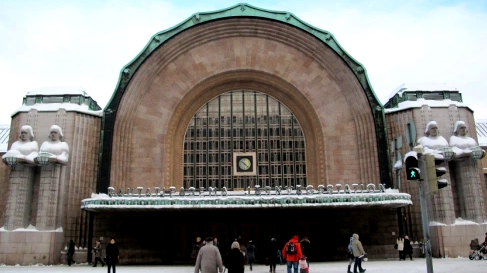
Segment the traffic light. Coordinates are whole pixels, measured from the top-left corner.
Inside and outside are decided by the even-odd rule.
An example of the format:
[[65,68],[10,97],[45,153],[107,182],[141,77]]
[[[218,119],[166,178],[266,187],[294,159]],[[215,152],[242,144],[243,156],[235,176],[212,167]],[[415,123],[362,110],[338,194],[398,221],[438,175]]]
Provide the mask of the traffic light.
[[428,154],[425,156],[427,176],[429,183],[429,193],[436,193],[440,189],[445,187],[448,185],[448,181],[442,177],[446,172],[446,168],[436,166],[445,161],[443,155],[439,154]]
[[417,152],[413,151],[409,152],[405,155],[404,161],[406,165],[406,176],[407,180],[419,180],[420,178],[420,170],[418,166],[418,157]]

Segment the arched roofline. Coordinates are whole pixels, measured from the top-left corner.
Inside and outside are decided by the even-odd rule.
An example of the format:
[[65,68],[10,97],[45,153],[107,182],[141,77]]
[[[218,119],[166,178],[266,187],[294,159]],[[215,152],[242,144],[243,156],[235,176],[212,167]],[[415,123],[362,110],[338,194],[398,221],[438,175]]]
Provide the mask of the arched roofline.
[[207,22],[235,17],[253,17],[278,21],[298,28],[310,34],[320,40],[327,45],[348,65],[359,81],[365,92],[371,108],[374,112],[379,106],[383,110],[383,106],[375,94],[369,81],[365,67],[344,50],[331,33],[315,27],[305,22],[290,12],[278,11],[273,11],[260,8],[244,3],[242,3],[223,9],[207,12],[199,12],[192,15],[185,20],[171,28],[154,34],[145,47],[135,58],[122,68],[116,88],[103,112],[110,114],[117,110],[126,87],[137,70],[150,55],[169,39],[190,28]]
[[392,187],[389,171],[390,167],[385,121],[385,112],[383,106],[374,93],[369,81],[365,68],[343,49],[332,34],[308,24],[289,12],[272,11],[252,6],[244,2],[221,10],[195,13],[179,24],[173,27],[155,34],[140,53],[130,62],[122,68],[116,88],[110,100],[103,111],[102,129],[101,134],[102,143],[100,149],[101,153],[99,159],[100,163],[98,192],[106,192],[106,183],[109,183],[110,167],[103,164],[111,161],[112,149],[110,143],[112,141],[116,114],[125,91],[132,78],[141,66],[151,55],[155,51],[166,42],[186,30],[205,23],[230,18],[254,18],[271,20],[283,23],[302,30],[321,41],[334,51],[348,66],[357,78],[363,89],[367,98],[374,120],[379,161],[381,182],[388,187]]

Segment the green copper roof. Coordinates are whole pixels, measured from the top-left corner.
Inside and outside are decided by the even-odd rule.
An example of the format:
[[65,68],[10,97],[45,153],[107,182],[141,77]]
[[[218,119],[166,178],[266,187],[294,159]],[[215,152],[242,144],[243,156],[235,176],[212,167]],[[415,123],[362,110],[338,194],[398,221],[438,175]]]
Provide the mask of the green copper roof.
[[365,68],[342,48],[331,33],[315,27],[303,21],[290,12],[272,11],[252,6],[246,3],[242,3],[227,8],[215,11],[195,13],[187,19],[179,24],[171,28],[155,34],[143,50],[128,64],[122,69],[119,81],[115,91],[106,107],[109,112],[116,110],[118,107],[118,103],[117,94],[123,93],[130,79],[135,72],[150,54],[166,41],[172,37],[189,28],[207,22],[220,19],[235,17],[253,17],[273,20],[282,22],[296,27],[305,31],[314,36],[326,44],[338,54],[349,66],[357,77],[365,91],[371,105],[371,108],[382,107],[382,105],[375,95],[369,82]]

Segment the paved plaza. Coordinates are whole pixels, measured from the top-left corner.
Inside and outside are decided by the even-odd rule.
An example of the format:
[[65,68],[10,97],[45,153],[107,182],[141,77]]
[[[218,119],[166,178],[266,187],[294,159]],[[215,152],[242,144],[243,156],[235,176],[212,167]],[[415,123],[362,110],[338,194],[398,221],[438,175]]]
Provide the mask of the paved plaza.
[[[405,261],[389,260],[373,261],[364,262],[363,267],[367,269],[366,273],[414,273],[427,272],[426,267],[426,262],[424,258],[420,258],[412,261],[407,260]],[[47,266],[38,265],[32,266],[0,266],[0,273],[28,273],[32,272],[41,273],[84,273],[107,272],[107,267],[100,267],[94,268],[86,264],[79,264],[69,267],[67,265]],[[433,259],[433,268],[435,273],[446,273],[467,272],[476,273],[487,272],[487,260],[471,261],[467,258],[446,258],[444,259]],[[117,273],[189,273],[193,272],[194,267],[190,266],[122,266],[117,266]],[[343,261],[339,262],[310,263],[310,273],[345,273],[347,269],[347,262]],[[253,269],[252,273],[264,273],[269,272],[268,266],[262,265],[255,265]],[[286,265],[278,265],[276,273],[286,273]],[[247,264],[245,272],[251,272]]]

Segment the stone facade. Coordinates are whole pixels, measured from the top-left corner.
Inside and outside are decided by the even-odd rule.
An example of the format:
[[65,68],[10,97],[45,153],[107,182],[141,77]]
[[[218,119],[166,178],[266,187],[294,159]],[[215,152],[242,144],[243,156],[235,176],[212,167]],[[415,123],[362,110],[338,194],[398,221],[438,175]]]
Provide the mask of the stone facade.
[[[430,229],[433,255],[439,257],[451,256],[449,257],[465,256],[470,250],[469,245],[471,240],[478,238],[481,242],[487,229],[486,208],[485,202],[487,193],[480,160],[465,159],[458,161],[451,161],[446,165],[448,172],[445,176],[449,182],[448,186],[437,193],[429,196],[428,205],[428,213],[429,219],[432,223]],[[406,133],[407,124],[411,120],[416,126],[416,140],[423,136],[427,123],[433,120],[438,123],[440,134],[448,140],[453,133],[455,122],[459,120],[465,121],[471,137],[476,138],[475,122],[471,110],[466,107],[458,107],[452,104],[448,107],[432,107],[425,105],[419,108],[411,108],[398,111],[394,110],[386,115],[389,139],[393,140],[402,135],[403,143],[401,151],[402,155],[410,151],[410,143],[407,142]],[[419,240],[423,237],[421,219],[421,209],[419,199],[419,189],[418,182],[407,181],[404,169],[401,173],[401,190],[410,193],[414,205],[403,209],[402,213],[404,217],[404,230]],[[472,222],[464,223],[459,218]],[[397,186],[397,178],[394,182]]]
[[[306,138],[306,172],[308,185],[363,184],[393,184],[390,178],[386,143],[404,133],[407,121],[413,120],[418,129],[418,138],[429,120],[436,120],[444,137],[450,136],[455,121],[464,120],[475,133],[473,115],[468,109],[455,107],[435,108],[424,107],[389,113],[384,121],[384,111],[368,84],[364,69],[345,53],[331,35],[298,23],[288,15],[280,14],[281,21],[267,19],[279,16],[265,12],[265,16],[222,17],[197,24],[205,15],[198,15],[184,23],[195,23],[160,43],[162,35],[156,35],[146,49],[152,51],[139,57],[123,71],[116,92],[104,111],[103,124],[101,116],[62,109],[55,111],[38,111],[34,109],[16,114],[12,119],[10,142],[16,140],[21,125],[32,125],[38,143],[47,139],[50,126],[57,123],[64,131],[64,140],[70,147],[69,163],[63,167],[35,167],[32,198],[18,198],[15,190],[0,192],[0,221],[5,227],[5,218],[19,217],[14,223],[24,226],[28,223],[39,228],[34,231],[11,230],[8,226],[0,231],[0,263],[15,264],[43,263],[55,264],[64,262],[64,247],[71,238],[81,248],[74,260],[83,262],[89,259],[92,242],[99,238],[105,245],[112,236],[120,244],[122,264],[150,264],[190,262],[190,248],[196,236],[219,236],[224,254],[236,234],[242,235],[244,242],[253,239],[262,250],[269,235],[275,235],[284,242],[296,234],[309,237],[315,246],[311,258],[316,261],[345,259],[346,248],[352,233],[358,233],[370,258],[398,258],[393,246],[399,233],[408,233],[414,241],[422,241],[421,219],[417,184],[403,182],[400,189],[411,194],[415,204],[404,209],[375,209],[351,206],[329,209],[293,209],[285,208],[254,210],[239,209],[211,211],[202,209],[175,211],[155,210],[142,213],[134,210],[122,209],[105,212],[88,212],[80,209],[80,201],[97,193],[106,193],[109,185],[115,189],[168,187],[173,186],[178,189],[183,186],[183,141],[190,119],[206,102],[223,93],[238,90],[251,90],[268,94],[286,106],[298,120]],[[470,238],[485,229],[486,205],[471,203],[486,196],[485,182],[482,177],[468,182],[482,191],[469,190],[468,200],[458,192],[454,174],[450,176],[451,185],[429,199],[431,221],[443,222],[445,226],[432,226],[433,251],[436,256],[466,255]],[[10,167],[1,166],[0,186],[12,189]],[[5,215],[20,210],[7,208],[7,203],[31,208],[31,215]],[[453,224],[459,215],[480,223],[475,227]],[[55,187],[41,186],[43,180],[56,181]],[[243,11],[251,8],[242,4],[233,11]],[[407,151],[408,143],[403,143],[403,154]],[[386,122],[389,136],[385,136]]]
[[[134,75],[124,93],[116,116],[113,139],[110,183],[115,189],[140,186],[139,181],[144,181],[144,186],[152,188],[174,186],[178,188],[182,186],[182,169],[183,139],[190,119],[195,112],[210,99],[224,92],[241,89],[255,90],[269,94],[286,105],[298,119],[305,134],[307,145],[306,155],[308,182],[316,188],[319,184],[355,182],[379,184],[380,178],[376,132],[374,128],[374,116],[362,86],[350,69],[333,50],[311,35],[281,23],[258,19],[234,18],[228,20],[211,22],[188,29],[162,45],[145,61]],[[206,39],[210,31],[212,40]],[[293,42],[289,43],[289,37],[293,37]]]
[[[27,207],[32,211],[30,215],[19,215],[23,227],[6,225],[5,220],[17,216],[4,214],[1,220],[4,225],[4,230],[0,231],[0,261],[9,264],[28,264],[33,263],[56,264],[65,262],[61,252],[68,241],[72,238],[78,246],[86,246],[86,235],[88,231],[88,212],[80,210],[80,203],[82,199],[90,196],[96,186],[96,179],[98,168],[98,155],[101,121],[100,116],[68,111],[61,109],[57,111],[41,112],[33,109],[28,112],[21,112],[13,117],[9,138],[11,143],[17,139],[21,125],[30,125],[34,128],[35,140],[41,143],[48,138],[50,125],[56,124],[63,128],[64,140],[70,147],[70,158],[67,166],[28,167],[35,169],[36,177],[33,181],[32,197],[28,199],[20,199],[17,191],[12,191],[10,168],[21,168],[17,165],[10,167],[2,164],[3,170],[1,183],[11,190],[6,194],[2,194],[2,213],[10,211],[6,204]],[[43,194],[41,174],[46,167],[57,173],[54,177],[50,173],[45,179],[49,180],[55,177],[59,181],[55,186],[47,184],[46,192],[48,195]],[[37,228],[33,231],[19,231],[13,229],[20,228],[26,228],[29,224]]]

